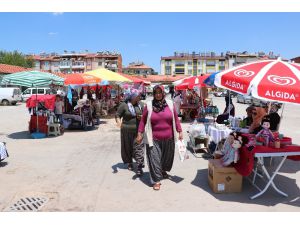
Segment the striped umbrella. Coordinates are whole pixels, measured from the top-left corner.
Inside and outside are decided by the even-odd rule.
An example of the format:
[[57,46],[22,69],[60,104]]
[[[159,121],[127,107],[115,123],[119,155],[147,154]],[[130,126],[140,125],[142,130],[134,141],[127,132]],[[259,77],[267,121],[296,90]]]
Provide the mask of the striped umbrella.
[[26,87],[30,87],[47,86],[52,84],[57,85],[63,85],[64,83],[64,79],[53,74],[45,72],[37,71],[22,71],[24,72],[20,72],[7,75],[4,76],[2,81],[1,82],[2,85],[17,85]]

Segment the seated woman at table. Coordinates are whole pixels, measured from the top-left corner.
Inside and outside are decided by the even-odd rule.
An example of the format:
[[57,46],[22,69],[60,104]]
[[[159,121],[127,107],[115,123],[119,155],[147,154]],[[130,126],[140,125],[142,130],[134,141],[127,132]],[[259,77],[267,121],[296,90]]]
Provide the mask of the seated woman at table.
[[252,117],[253,121],[249,128],[249,133],[253,134],[257,134],[262,128],[261,124],[262,120],[267,114],[267,110],[265,108],[259,107],[255,107],[253,111],[252,112]]
[[232,102],[232,101],[231,97],[225,96],[225,98],[226,106],[224,111],[223,114],[221,114],[217,117],[216,122],[220,124],[223,124],[225,120],[228,120],[229,118],[229,116],[233,116],[234,118],[235,114],[235,108]]

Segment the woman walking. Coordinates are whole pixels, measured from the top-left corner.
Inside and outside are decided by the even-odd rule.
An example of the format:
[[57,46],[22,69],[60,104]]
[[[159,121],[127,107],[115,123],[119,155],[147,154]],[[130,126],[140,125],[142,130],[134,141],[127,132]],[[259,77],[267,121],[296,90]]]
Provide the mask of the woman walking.
[[150,174],[150,179],[154,190],[160,190],[161,180],[168,177],[167,171],[171,170],[173,164],[175,148],[175,143],[177,140],[176,130],[179,134],[179,140],[183,139],[182,129],[173,102],[165,99],[164,88],[158,85],[154,87],[153,92],[154,99],[148,103],[144,110],[142,118],[138,130],[137,143],[141,143],[143,138],[143,133],[145,133],[146,152]]
[[121,127],[121,156],[124,163],[128,165],[128,170],[133,171],[133,157],[137,163],[137,175],[140,176],[143,174],[144,160],[144,145],[141,143],[138,144],[134,141],[136,140],[138,127],[141,117],[143,110],[143,106],[140,102],[140,94],[137,89],[132,89],[127,95],[125,101],[120,103],[116,115],[116,121],[119,127]]

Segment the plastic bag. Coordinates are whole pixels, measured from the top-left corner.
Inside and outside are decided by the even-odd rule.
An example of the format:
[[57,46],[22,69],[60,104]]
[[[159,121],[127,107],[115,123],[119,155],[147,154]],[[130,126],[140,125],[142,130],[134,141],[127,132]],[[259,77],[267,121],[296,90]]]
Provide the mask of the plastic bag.
[[6,158],[9,157],[7,150],[6,145],[4,142],[0,142],[0,162]]
[[176,146],[178,150],[180,161],[182,162],[187,159],[189,158],[185,143],[184,142],[184,141],[179,140],[176,142]]
[[194,120],[194,122],[190,127],[189,132],[192,137],[206,136],[206,130],[204,124],[198,124],[196,120],[196,123]]

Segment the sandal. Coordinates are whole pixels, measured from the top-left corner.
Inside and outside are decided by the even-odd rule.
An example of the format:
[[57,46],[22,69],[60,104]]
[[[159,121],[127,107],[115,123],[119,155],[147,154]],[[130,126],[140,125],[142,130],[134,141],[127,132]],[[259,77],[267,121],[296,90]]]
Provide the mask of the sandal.
[[153,185],[153,189],[157,191],[160,190],[161,183],[156,183]]

